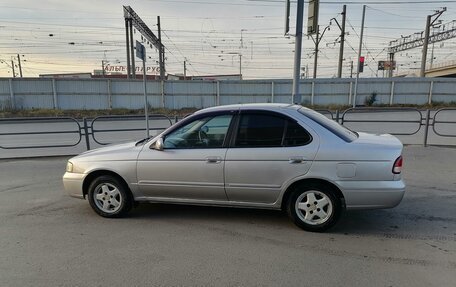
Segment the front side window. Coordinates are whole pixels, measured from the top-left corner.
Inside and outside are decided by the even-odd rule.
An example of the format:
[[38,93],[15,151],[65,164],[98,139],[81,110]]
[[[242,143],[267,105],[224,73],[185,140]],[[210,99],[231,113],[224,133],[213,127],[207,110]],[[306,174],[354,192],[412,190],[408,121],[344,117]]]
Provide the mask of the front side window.
[[261,114],[245,114],[241,116],[235,143],[235,147],[278,147],[299,146],[307,144],[311,141],[311,136],[307,131],[294,120],[282,118],[283,117]]
[[164,149],[183,149],[206,148],[221,148],[223,146],[229,126],[232,119],[232,115],[220,115],[218,116],[211,116],[195,120],[181,127],[167,135],[164,140]]

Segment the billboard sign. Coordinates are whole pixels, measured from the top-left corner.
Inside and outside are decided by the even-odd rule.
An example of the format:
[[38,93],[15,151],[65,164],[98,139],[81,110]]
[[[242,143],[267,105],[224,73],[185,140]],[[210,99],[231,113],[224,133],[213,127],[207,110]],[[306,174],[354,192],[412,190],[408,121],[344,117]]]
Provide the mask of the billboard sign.
[[307,33],[307,35],[311,35],[316,34],[317,30],[318,23],[319,7],[319,0],[309,0],[308,11]]
[[378,61],[378,70],[395,70],[396,68],[396,61]]
[[[108,64],[106,65],[105,65],[104,69],[106,73],[126,73],[127,71],[127,67],[123,65],[112,65]],[[147,67],[146,68],[146,73],[155,75],[160,73],[160,69],[159,67],[149,66]],[[137,73],[142,72],[143,72],[143,67],[139,67],[139,66],[134,68]]]

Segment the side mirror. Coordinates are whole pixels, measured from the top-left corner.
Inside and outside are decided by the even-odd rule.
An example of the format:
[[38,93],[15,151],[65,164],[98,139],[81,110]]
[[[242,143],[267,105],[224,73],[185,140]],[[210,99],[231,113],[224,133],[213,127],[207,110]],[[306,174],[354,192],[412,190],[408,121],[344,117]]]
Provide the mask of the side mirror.
[[163,151],[164,147],[164,142],[162,137],[161,137],[159,138],[158,138],[154,145],[154,149],[159,151]]

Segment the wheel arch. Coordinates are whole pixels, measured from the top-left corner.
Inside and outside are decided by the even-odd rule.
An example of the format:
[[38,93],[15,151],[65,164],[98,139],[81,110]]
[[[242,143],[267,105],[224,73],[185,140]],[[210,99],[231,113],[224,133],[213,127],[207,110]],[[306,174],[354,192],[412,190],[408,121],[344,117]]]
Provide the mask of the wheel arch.
[[329,186],[334,192],[336,196],[340,199],[342,208],[346,209],[345,208],[345,199],[339,187],[333,183],[327,180],[318,178],[303,178],[305,179],[301,179],[294,182],[287,188],[282,197],[281,204],[281,209],[286,211],[286,207],[289,197],[296,187],[302,184],[310,185],[323,186]]
[[105,170],[101,169],[103,170],[95,170],[90,172],[84,179],[82,187],[83,193],[83,194],[84,199],[88,193],[90,185],[95,179],[101,176],[107,175],[111,176],[115,178],[121,182],[132,197],[133,198],[131,190],[128,185],[124,178],[117,173],[109,170]]

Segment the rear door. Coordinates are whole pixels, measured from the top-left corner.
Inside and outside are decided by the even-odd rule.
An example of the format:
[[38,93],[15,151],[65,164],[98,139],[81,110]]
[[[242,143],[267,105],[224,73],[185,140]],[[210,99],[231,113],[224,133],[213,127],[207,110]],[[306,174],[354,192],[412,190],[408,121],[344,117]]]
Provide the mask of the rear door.
[[279,113],[272,112],[242,111],[239,116],[231,143],[225,159],[225,187],[229,201],[244,202],[272,203],[277,200],[284,184],[294,178],[307,173],[318,150],[318,137],[308,132],[305,127],[292,118]]

